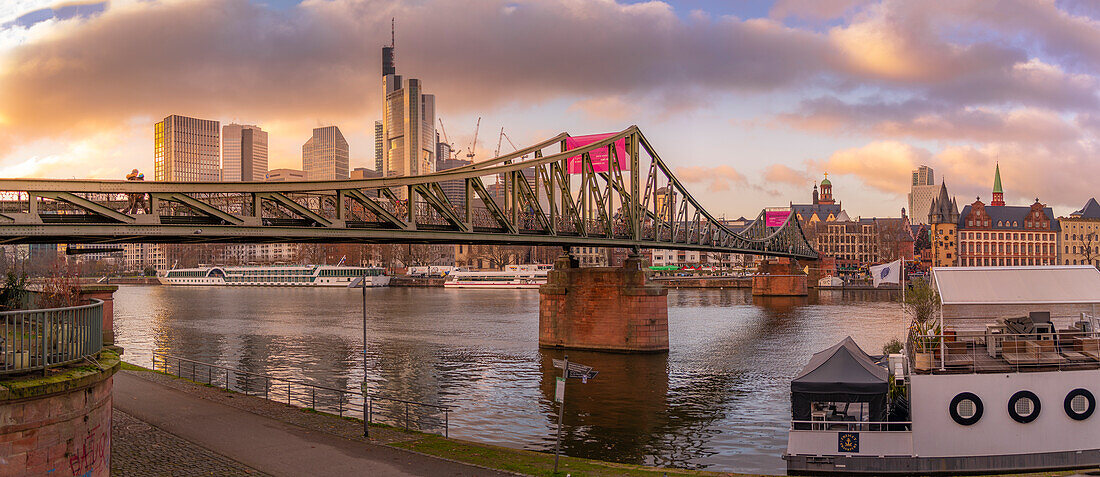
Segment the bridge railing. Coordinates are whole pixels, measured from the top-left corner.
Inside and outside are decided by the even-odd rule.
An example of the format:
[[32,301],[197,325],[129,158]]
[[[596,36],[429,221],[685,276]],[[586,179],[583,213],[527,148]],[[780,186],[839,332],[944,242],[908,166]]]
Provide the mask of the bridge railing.
[[449,417],[452,409],[446,406],[349,389],[320,385],[303,380],[251,372],[154,351],[152,355],[152,369],[196,382],[297,407],[335,414],[341,417],[366,417],[368,424],[381,423],[415,431],[436,433],[449,437]]
[[0,312],[0,354],[4,358],[0,364],[0,375],[24,373],[66,365],[98,354],[102,349],[103,301],[94,298],[90,304],[58,308],[23,310]]
[[427,174],[338,181],[300,181],[276,183],[120,181],[0,179],[0,222],[13,227],[0,227],[0,238],[6,243],[90,243],[107,240],[161,243],[295,242],[360,243],[443,243],[587,246],[688,249],[730,253],[746,253],[814,259],[817,255],[805,238],[796,219],[777,226],[762,213],[753,223],[736,231],[707,211],[660,157],[636,125],[581,146],[571,147],[563,140],[549,140],[510,154],[467,166]]

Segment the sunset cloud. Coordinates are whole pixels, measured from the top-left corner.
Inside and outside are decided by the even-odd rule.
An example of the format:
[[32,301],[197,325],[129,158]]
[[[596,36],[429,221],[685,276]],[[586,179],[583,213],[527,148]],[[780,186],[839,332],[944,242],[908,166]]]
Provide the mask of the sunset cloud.
[[1051,110],[1032,108],[1000,109],[981,107],[959,108],[951,104],[941,104],[922,101],[890,102],[867,101],[860,103],[847,103],[831,98],[820,98],[801,102],[797,112],[778,115],[779,121],[797,128],[823,132],[844,132],[850,134],[869,134],[882,137],[974,141],[1062,142],[1075,140],[1082,134],[1078,125]]
[[692,183],[705,184],[708,191],[715,192],[730,191],[733,185],[746,185],[748,182],[745,176],[729,165],[721,165],[714,167],[710,167],[692,166],[675,168],[675,175],[682,181]]
[[907,192],[910,184],[907,178],[913,170],[922,163],[926,163],[930,156],[928,151],[897,141],[880,141],[870,143],[862,147],[838,151],[826,159],[819,161],[811,161],[810,164],[820,170],[837,175],[853,175],[860,178],[866,185],[883,192],[894,194],[901,194]]
[[[272,166],[298,167],[301,143],[312,127],[336,123],[353,142],[353,163],[373,164],[372,124],[380,112],[379,46],[389,41],[390,18],[397,18],[398,72],[424,80],[424,90],[437,95],[437,113],[465,120],[509,110],[523,118],[497,116],[517,142],[577,128],[612,130],[636,123],[649,132],[679,127],[661,154],[683,154],[676,169],[719,199],[734,198],[740,186],[771,194],[798,192],[823,170],[858,179],[876,193],[896,195],[908,187],[908,170],[924,160],[959,178],[960,190],[987,182],[984,167],[994,160],[1026,173],[1019,193],[1048,186],[1047,176],[1066,181],[1048,196],[1069,207],[1094,192],[1077,178],[1100,175],[1093,149],[1100,139],[1100,10],[1085,3],[1028,0],[929,2],[894,0],[777,0],[763,18],[722,15],[659,1],[624,3],[612,0],[309,0],[278,8],[247,0],[159,0],[62,3],[20,0],[0,17],[0,175],[64,175],[79,170],[112,177],[125,168],[151,163],[151,123],[171,113],[260,124],[272,133]],[[744,150],[739,141],[759,141],[755,150]],[[1077,168],[1072,177],[1052,168]],[[467,134],[456,126],[452,141]]]
[[810,176],[803,171],[799,171],[783,164],[772,164],[765,169],[763,179],[770,184],[783,184],[801,187],[811,182]]

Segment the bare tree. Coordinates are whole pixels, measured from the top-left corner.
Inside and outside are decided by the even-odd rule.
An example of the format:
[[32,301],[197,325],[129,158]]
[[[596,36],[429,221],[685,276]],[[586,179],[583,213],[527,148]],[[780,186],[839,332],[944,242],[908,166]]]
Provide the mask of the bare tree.
[[899,249],[901,234],[904,233],[902,229],[902,220],[896,220],[886,219],[876,221],[875,228],[875,233],[877,236],[877,243],[878,251],[877,256],[878,260],[883,262],[895,260],[900,256]]
[[485,245],[471,246],[471,255],[475,257],[482,258],[488,260],[494,268],[502,269],[508,265],[517,263],[518,259],[528,252],[529,247],[521,246]]
[[1096,265],[1093,260],[1096,255],[1096,234],[1092,233],[1082,235],[1082,253],[1086,264]]
[[300,264],[318,264],[325,263],[327,256],[327,251],[323,245],[319,244],[299,244],[295,256],[295,261]]

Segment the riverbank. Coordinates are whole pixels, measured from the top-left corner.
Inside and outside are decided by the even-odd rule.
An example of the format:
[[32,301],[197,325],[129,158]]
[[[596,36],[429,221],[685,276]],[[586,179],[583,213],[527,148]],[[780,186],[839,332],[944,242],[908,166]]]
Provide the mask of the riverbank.
[[[113,460],[129,469],[143,469],[142,461],[178,451],[186,454],[196,469],[214,468],[258,475],[286,475],[285,462],[267,469],[268,461],[256,459],[240,447],[252,447],[250,438],[241,438],[239,446],[229,443],[224,433],[199,431],[193,428],[202,418],[217,414],[217,422],[240,420],[239,428],[259,419],[277,423],[289,430],[287,434],[314,433],[310,453],[323,454],[326,446],[338,448],[344,453],[359,452],[364,454],[360,460],[372,457],[384,466],[395,466],[393,475],[524,475],[547,476],[558,475],[615,477],[622,476],[686,476],[751,475],[679,470],[621,464],[562,456],[558,474],[553,473],[553,454],[507,448],[372,425],[370,440],[362,438],[362,420],[298,408],[198,383],[125,363],[116,388],[116,409],[123,411],[128,426],[115,433],[116,448],[123,452]],[[173,406],[193,410],[194,416],[173,416],[173,409],[155,407],[148,400],[171,400],[190,399],[188,406]],[[157,453],[144,452],[145,457],[136,454],[142,447],[127,441],[136,438],[154,438],[160,447]],[[265,438],[278,440],[279,433],[265,432]],[[119,475],[133,475],[121,469],[116,469]],[[138,400],[146,401],[144,405],[137,404]],[[299,454],[297,461],[307,457]],[[340,463],[327,461],[330,466]]]
[[[302,409],[124,363],[116,381],[115,416],[112,427],[112,476],[189,476],[212,475],[251,476],[305,475],[316,471],[351,470],[340,475],[404,476],[409,475],[456,475],[505,476],[509,475],[599,477],[685,477],[761,475],[682,470],[622,464],[562,456],[558,473],[553,473],[553,454],[508,448],[375,425],[371,426],[371,439],[362,437],[362,420]],[[1009,474],[1018,477],[1094,475],[1091,470]],[[263,432],[251,432],[249,425],[262,427]],[[226,429],[212,429],[212,423],[224,425]],[[144,406],[133,404],[136,399],[147,401]],[[174,408],[157,407],[166,404],[177,404]]]

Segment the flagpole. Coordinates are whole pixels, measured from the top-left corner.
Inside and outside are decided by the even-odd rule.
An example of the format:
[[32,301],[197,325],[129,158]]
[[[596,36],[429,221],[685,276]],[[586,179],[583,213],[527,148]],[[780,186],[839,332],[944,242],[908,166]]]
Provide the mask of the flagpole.
[[905,277],[906,273],[905,260],[903,255],[901,258],[901,299],[903,308],[904,310],[905,296]]

